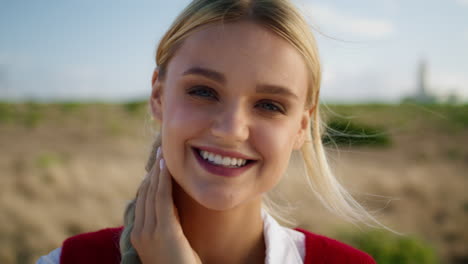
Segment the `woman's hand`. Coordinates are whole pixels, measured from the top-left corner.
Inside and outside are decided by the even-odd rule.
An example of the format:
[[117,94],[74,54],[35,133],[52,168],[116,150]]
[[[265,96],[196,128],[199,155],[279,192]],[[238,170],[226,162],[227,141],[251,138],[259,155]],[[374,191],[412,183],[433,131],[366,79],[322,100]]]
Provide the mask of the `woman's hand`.
[[134,226],[131,235],[131,242],[138,254],[143,264],[149,264],[174,263],[187,264],[202,263],[196,252],[191,247],[183,232],[179,219],[177,209],[173,203],[172,190],[172,177],[166,167],[159,147],[156,161],[151,170],[144,179],[139,191],[136,203]]

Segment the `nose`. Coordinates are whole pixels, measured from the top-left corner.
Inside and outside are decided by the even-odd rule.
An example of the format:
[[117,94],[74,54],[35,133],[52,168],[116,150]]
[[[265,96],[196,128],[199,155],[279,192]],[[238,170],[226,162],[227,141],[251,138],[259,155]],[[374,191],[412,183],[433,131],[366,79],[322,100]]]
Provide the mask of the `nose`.
[[212,135],[221,140],[225,143],[229,143],[234,144],[247,140],[249,136],[249,131],[248,120],[247,116],[243,111],[240,105],[236,104],[226,108],[219,113],[214,113],[216,116],[211,127],[211,131]]

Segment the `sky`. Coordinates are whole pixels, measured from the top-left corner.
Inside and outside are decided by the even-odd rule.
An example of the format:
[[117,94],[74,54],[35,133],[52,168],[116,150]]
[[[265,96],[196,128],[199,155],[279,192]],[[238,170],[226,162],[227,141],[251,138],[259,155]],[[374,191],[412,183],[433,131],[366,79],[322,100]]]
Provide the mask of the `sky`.
[[[159,0],[40,0],[0,0],[0,100],[79,101],[87,100],[110,101],[124,101],[147,98],[150,93],[151,74],[155,67],[154,56],[158,41],[177,15],[190,1],[186,0],[163,1]],[[293,0],[306,17],[317,40],[323,71],[323,79],[321,91],[322,100],[332,102],[397,102],[402,98],[416,92],[418,64],[422,60],[426,61],[428,88],[429,92],[442,98],[454,93],[460,100],[468,101],[468,0]]]

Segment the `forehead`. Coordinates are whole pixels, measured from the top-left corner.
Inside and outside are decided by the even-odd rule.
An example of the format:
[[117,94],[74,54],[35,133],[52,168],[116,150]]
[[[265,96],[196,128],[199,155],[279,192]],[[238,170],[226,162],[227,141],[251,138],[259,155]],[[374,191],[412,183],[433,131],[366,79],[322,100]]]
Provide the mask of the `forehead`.
[[227,81],[263,82],[290,87],[298,96],[304,94],[307,86],[308,79],[307,70],[302,56],[292,45],[272,31],[255,23],[245,21],[224,24],[213,24],[191,34],[185,41],[168,64],[168,73],[180,74],[190,67],[202,67],[212,69],[222,73],[226,76]]

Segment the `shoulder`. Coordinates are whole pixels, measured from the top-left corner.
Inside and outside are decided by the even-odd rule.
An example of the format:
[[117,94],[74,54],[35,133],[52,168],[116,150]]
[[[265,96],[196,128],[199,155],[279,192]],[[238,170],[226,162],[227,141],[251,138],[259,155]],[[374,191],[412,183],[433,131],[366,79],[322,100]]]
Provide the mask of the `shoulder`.
[[63,244],[64,249],[69,245],[85,245],[89,246],[102,248],[103,247],[108,247],[110,242],[114,242],[119,240],[123,227],[117,227],[113,228],[107,228],[92,232],[84,233],[73,236],[65,240]]
[[364,252],[334,239],[321,235],[315,234],[303,229],[296,228],[296,230],[302,232],[305,236],[305,240],[306,255],[304,263],[315,263],[332,264],[336,263],[345,264],[375,264],[376,262],[371,256]]
[[73,263],[119,263],[120,259],[119,240],[123,227],[117,227],[115,228],[107,228],[92,232],[80,234],[70,237],[63,242],[61,254],[59,262],[68,264]]

